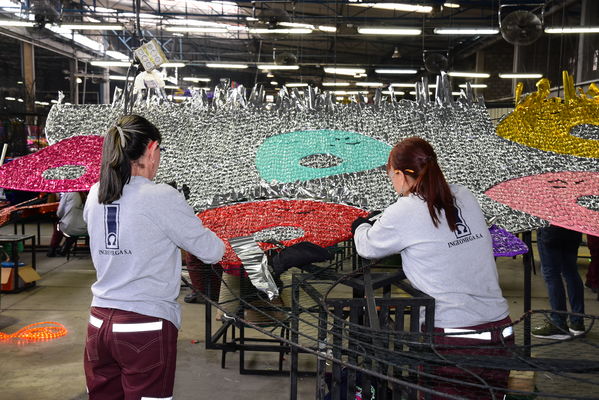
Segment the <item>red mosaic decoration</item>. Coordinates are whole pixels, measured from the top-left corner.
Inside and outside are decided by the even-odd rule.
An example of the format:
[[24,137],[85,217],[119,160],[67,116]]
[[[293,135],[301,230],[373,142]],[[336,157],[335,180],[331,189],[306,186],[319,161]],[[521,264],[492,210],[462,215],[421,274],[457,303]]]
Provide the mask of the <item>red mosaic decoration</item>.
[[[366,212],[360,209],[345,205],[305,200],[270,200],[230,205],[207,210],[198,214],[204,225],[216,233],[226,243],[226,251],[221,264],[226,271],[235,275],[239,273],[241,262],[229,244],[227,239],[243,236],[248,236],[265,229],[283,226],[296,227],[301,229],[306,233],[302,237],[281,242],[287,246],[303,241],[309,241],[324,247],[331,246],[352,237],[351,230],[351,223],[359,216],[367,216]],[[259,242],[258,244],[264,251],[273,248],[272,244]]]
[[[16,159],[0,167],[0,182],[2,188],[30,191],[51,193],[55,192],[88,191],[93,184],[99,180],[102,152],[103,137],[99,136],[76,136],[59,142],[30,155]],[[47,179],[43,177],[44,170],[71,165],[84,167],[85,171],[82,176],[75,179]]]
[[515,179],[500,183],[485,192],[490,198],[514,208],[547,220],[554,225],[597,236],[599,232],[599,212],[582,206],[577,203],[577,199],[583,196],[599,196],[599,172],[584,172],[564,171],[555,173],[548,173]]

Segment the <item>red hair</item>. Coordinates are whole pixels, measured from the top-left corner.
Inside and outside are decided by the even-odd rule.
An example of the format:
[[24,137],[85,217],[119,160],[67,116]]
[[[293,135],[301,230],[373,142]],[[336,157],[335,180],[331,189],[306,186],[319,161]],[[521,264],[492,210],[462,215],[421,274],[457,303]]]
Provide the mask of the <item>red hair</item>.
[[457,219],[453,196],[437,161],[437,157],[431,145],[426,141],[417,137],[410,137],[396,144],[390,153],[387,165],[387,170],[399,170],[415,179],[415,183],[410,191],[424,200],[427,204],[434,226],[438,227],[440,222],[439,215],[443,209],[451,231],[455,231]]

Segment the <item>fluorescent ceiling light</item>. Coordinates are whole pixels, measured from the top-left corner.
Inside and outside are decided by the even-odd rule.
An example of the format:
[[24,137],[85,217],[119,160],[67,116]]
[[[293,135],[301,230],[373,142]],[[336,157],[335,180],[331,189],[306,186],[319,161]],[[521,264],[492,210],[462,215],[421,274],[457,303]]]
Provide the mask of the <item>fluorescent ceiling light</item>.
[[7,19],[0,19],[0,26],[9,27],[32,27],[34,26],[34,22],[30,21],[26,21]]
[[443,7],[452,8],[460,8],[460,5],[458,3],[446,2],[443,5]]
[[346,87],[350,85],[350,83],[348,82],[322,82],[322,86],[327,87]]
[[92,23],[64,23],[59,26],[66,29],[77,30],[124,30],[124,26],[121,24]]
[[476,78],[489,78],[490,74],[486,73],[466,72],[449,72],[448,75],[454,77]]
[[254,17],[248,17],[250,16],[246,17],[246,20],[249,21],[254,22],[259,21],[259,19]]
[[187,26],[167,26],[164,30],[171,32],[178,32],[201,33],[226,33],[229,31],[225,28],[209,27]]
[[278,29],[256,28],[252,28],[254,29],[249,29],[249,33],[258,34],[308,34],[312,33],[312,29],[304,28],[290,28]]
[[25,101],[21,98],[18,98],[17,101],[22,103]]
[[166,85],[165,84],[164,89],[168,89],[179,90],[180,88],[179,86],[171,85]]
[[505,79],[538,79],[542,78],[543,74],[533,73],[501,73],[500,72],[499,77]]
[[[392,83],[388,86],[393,87],[394,87],[413,88],[415,88],[416,84],[417,83]],[[435,84],[428,84],[428,86],[430,89],[434,89],[438,86]]]
[[424,13],[428,13],[432,12],[432,6],[428,6],[414,5],[402,3],[360,3],[350,2],[349,5],[354,6],[365,7],[379,9],[398,11],[413,12]]
[[[410,91],[409,94],[412,95],[416,95],[416,91]],[[431,96],[432,96],[432,92],[429,91],[428,95]]]
[[335,91],[332,91],[333,94],[338,95],[352,95],[363,94],[367,94],[370,92],[366,91],[350,91],[339,90]]
[[53,99],[54,100],[49,101],[53,104],[58,104],[58,101]]
[[5,100],[10,101],[16,101],[16,98],[12,97],[5,97]]
[[325,67],[324,70],[325,73],[337,74],[342,75],[348,75],[353,76],[357,74],[363,74],[366,72],[365,69],[361,68],[343,68],[329,67]]
[[452,91],[451,94],[455,96],[457,96],[461,95],[462,92]]
[[307,87],[309,86],[308,83],[288,83],[284,85],[288,87]]
[[278,85],[278,82],[276,81],[271,81],[270,84],[274,86]]
[[94,66],[105,67],[112,67],[110,66],[119,67],[127,67],[131,64],[130,63],[126,61],[122,61],[102,60],[95,60],[90,62],[90,64]]
[[89,10],[93,11],[96,13],[117,13],[117,10],[112,8],[108,8],[102,7],[96,6],[98,7],[88,6]]
[[223,27],[224,29],[224,24],[212,21],[200,20],[191,19],[175,18],[165,19],[165,24],[175,26],[182,26],[189,27],[193,26],[214,27]]
[[418,70],[412,69],[375,69],[375,73],[380,74],[416,74]]
[[389,27],[358,27],[358,33],[362,34],[381,35],[421,35],[421,29],[417,28],[411,28]]
[[548,27],[544,29],[545,33],[552,34],[558,34],[579,33],[599,33],[599,26],[591,27],[578,26],[580,27],[573,26],[575,27]]
[[377,82],[356,82],[356,86],[365,87],[383,87],[384,85],[383,83]]
[[336,32],[337,30],[337,28],[333,26],[318,26],[318,28],[320,31],[327,32]]
[[499,33],[499,29],[495,28],[434,28],[434,33],[441,35],[493,35]]
[[342,96],[336,96],[336,100],[339,101],[345,100],[344,99],[344,97]]
[[196,82],[194,83],[201,82],[210,82],[211,80],[211,78],[203,77],[183,77],[182,80],[185,81]]
[[160,65],[160,67],[175,68],[181,68],[186,66],[186,64],[181,62],[168,62]]
[[262,65],[257,65],[257,68],[263,70],[297,70],[300,68],[299,65],[286,65],[268,64],[264,64]]
[[[150,20],[163,19],[160,15],[144,13],[139,13],[140,19],[152,19]],[[118,16],[121,16],[127,18],[136,18],[137,14],[133,12],[122,12],[124,13],[119,13]],[[117,12],[117,10],[112,10],[112,12]],[[96,7],[96,11],[97,11],[99,7]]]
[[191,98],[186,96],[176,95],[178,96],[170,96],[172,100],[176,100],[185,101]]
[[[489,87],[485,84],[470,84],[471,88],[486,88]],[[459,87],[462,88],[467,88],[467,85],[465,84],[460,84]]]
[[210,68],[231,69],[247,69],[248,65],[244,64],[222,63],[208,63],[207,62],[206,67]]
[[117,51],[107,50],[106,53],[107,56],[117,59],[117,60],[126,61],[130,58],[125,54]]
[[303,28],[313,30],[316,28],[313,25],[309,24],[300,23],[292,22],[278,22],[277,25],[282,26],[296,28]]
[[[109,79],[112,80],[124,81],[126,80],[126,76],[120,75],[109,75]],[[129,76],[129,81],[134,81],[135,78],[131,76]]]
[[229,31],[247,31],[248,29],[247,27],[238,25],[226,25],[226,29]]
[[87,47],[99,53],[105,53],[105,46],[101,43],[81,34],[73,32],[72,30],[55,25],[46,25],[46,28],[55,33],[67,39],[68,40],[72,40],[80,45]]
[[397,95],[403,95],[406,93],[402,91],[391,91],[387,90],[380,93],[390,95],[392,94]]
[[16,11],[14,12],[20,12],[21,5],[20,3],[16,3],[10,0],[0,0],[0,7],[5,8],[11,9],[16,8],[20,10]]

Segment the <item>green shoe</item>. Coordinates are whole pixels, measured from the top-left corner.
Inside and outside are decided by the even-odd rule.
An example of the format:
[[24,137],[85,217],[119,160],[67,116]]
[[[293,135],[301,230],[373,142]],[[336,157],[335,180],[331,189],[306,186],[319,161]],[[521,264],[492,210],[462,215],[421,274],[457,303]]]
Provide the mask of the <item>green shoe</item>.
[[531,333],[534,337],[546,339],[563,340],[571,338],[567,326],[558,326],[555,322],[547,320],[544,325],[536,328],[532,329]]
[[576,323],[570,323],[569,328],[569,332],[575,336],[579,336],[584,334],[586,330],[583,321],[580,321]]

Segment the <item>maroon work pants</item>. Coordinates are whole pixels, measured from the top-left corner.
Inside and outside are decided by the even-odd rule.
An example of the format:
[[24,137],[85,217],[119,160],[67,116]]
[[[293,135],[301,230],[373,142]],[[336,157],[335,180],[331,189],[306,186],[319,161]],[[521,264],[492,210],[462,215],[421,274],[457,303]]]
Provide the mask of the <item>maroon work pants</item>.
[[[514,347],[515,339],[512,328],[510,327],[505,329],[497,329],[470,335],[466,332],[455,335],[434,335],[435,349],[441,354],[446,355],[500,356],[508,357],[512,355],[510,347]],[[491,386],[497,388],[506,388],[508,383],[509,371],[504,369],[474,368],[466,367],[467,371],[454,366],[432,367],[428,372],[437,376],[469,383]],[[470,399],[503,399],[504,392],[496,389],[493,395],[486,389],[437,380],[433,378],[426,378],[420,383],[437,391]],[[458,328],[454,330],[477,331],[499,327],[504,327],[511,323],[511,319],[507,317],[499,321],[474,326]],[[452,329],[435,328],[434,333],[445,333],[452,332]],[[432,396],[432,399],[442,399],[442,396]],[[473,348],[463,348],[471,346]]]
[[84,359],[86,382],[90,400],[138,400],[147,398],[156,399],[172,399],[176,364],[176,350],[178,329],[169,321],[132,312],[115,309],[92,307],[88,328]]

